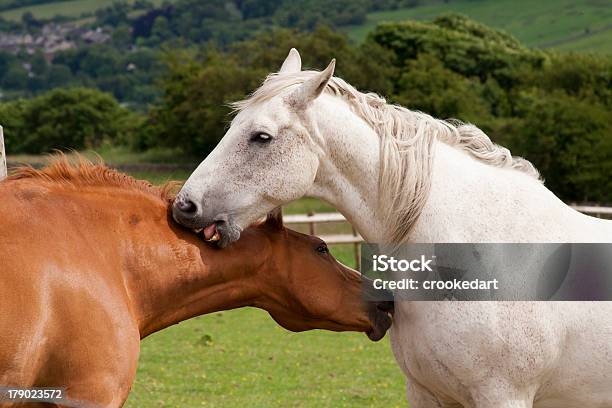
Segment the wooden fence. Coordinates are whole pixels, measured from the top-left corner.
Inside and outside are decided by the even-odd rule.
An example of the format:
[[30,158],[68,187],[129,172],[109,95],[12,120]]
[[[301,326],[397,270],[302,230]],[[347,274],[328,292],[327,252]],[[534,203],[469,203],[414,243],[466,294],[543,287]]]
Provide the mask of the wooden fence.
[[352,234],[318,234],[316,230],[317,224],[342,223],[349,223],[342,214],[334,212],[328,213],[310,214],[288,215],[283,215],[283,223],[291,225],[307,225],[309,234],[318,236],[329,244],[352,244],[354,247],[355,264],[358,268],[360,264],[361,250],[360,243],[364,241],[362,237],[356,232],[355,228],[351,226]]
[[[316,224],[341,223],[349,223],[342,214],[334,212],[310,214],[284,215],[283,219],[284,223],[290,225],[307,225],[309,234],[318,236],[330,245],[345,244],[352,244],[354,247],[355,265],[360,265],[360,245],[364,240],[351,225],[352,234],[317,234]],[[571,207],[580,212],[600,218],[612,217],[612,207],[605,207],[590,205],[582,205],[572,204]]]
[[592,205],[582,205],[572,204],[571,207],[580,212],[590,215],[592,215],[598,218],[607,218],[612,216],[612,207],[604,207]]

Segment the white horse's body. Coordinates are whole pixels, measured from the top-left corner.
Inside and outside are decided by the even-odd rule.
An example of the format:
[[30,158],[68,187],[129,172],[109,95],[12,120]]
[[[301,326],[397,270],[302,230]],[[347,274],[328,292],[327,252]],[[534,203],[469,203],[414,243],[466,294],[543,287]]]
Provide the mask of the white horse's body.
[[[612,302],[397,302],[391,335],[394,354],[407,378],[407,394],[411,408],[438,407],[509,408],[612,407]],[[337,207],[369,242],[389,242],[389,214],[401,213],[395,202],[380,202],[378,194],[388,196],[381,172],[399,158],[380,150],[384,135],[376,129],[376,118],[384,117],[374,99],[365,107],[356,106],[352,91],[331,75],[329,66],[323,73],[313,73],[267,98],[257,94],[243,105],[226,137],[189,179],[179,197],[203,205],[186,225],[199,228],[222,219],[218,227],[222,233],[244,227],[272,208],[306,195],[318,197]],[[454,144],[439,137],[421,147],[428,157],[416,163],[427,172],[412,182],[417,193],[410,200],[418,210],[418,218],[403,213],[397,221],[412,220],[403,242],[439,243],[444,242],[612,242],[612,222],[591,218],[570,209],[536,179],[526,163],[503,156],[504,152],[480,139],[468,150],[459,145],[476,139],[466,139]],[[292,51],[277,78],[299,71],[299,55]],[[411,154],[416,145],[414,139],[397,141],[400,154]],[[426,118],[413,126],[416,137],[426,133],[421,126],[442,126]],[[390,190],[397,190],[398,180],[413,174],[405,172],[388,178]],[[401,133],[405,124],[395,124],[391,127]],[[274,141],[258,136],[262,132]],[[381,163],[383,153],[387,162]]]
[[[396,358],[407,378],[407,395],[411,408],[447,407],[508,408],[612,407],[612,302],[396,302],[394,324],[391,330],[392,347]],[[567,206],[533,177],[513,169],[496,168],[478,161],[456,148],[436,141],[431,188],[428,199],[410,235],[410,241],[419,243],[462,242],[468,243],[491,242],[612,242],[612,223],[583,215]],[[349,125],[357,120],[346,121],[337,102],[333,110],[323,102],[317,106],[321,132],[325,134],[326,124],[336,129],[325,157],[349,157],[360,166],[340,167],[336,161],[321,164],[321,169],[330,169],[325,179],[336,180],[332,190],[315,185],[309,194],[323,199],[340,209],[368,240],[375,242],[384,239],[380,225],[373,222],[377,207],[374,199],[369,206],[349,197],[372,197],[372,191],[377,191],[378,175],[372,169],[379,168],[377,148],[363,148],[377,135],[360,133]],[[343,123],[343,131],[338,133],[336,123]],[[360,186],[345,180],[360,180]],[[347,177],[348,170],[356,172]]]

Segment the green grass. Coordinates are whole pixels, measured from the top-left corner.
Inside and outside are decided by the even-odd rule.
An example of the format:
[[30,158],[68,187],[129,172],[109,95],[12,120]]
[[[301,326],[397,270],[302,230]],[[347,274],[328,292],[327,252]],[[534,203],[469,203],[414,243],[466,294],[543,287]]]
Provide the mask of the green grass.
[[157,164],[175,164],[182,161],[194,166],[199,164],[197,160],[189,159],[184,159],[182,154],[179,149],[161,148],[153,148],[143,152],[136,152],[124,146],[113,146],[105,145],[94,151],[89,150],[82,153],[87,157],[94,158],[98,156],[102,157],[105,162],[116,164],[154,163]]
[[358,406],[379,407],[405,407],[405,389],[402,375],[392,355],[387,337],[377,344],[369,341],[365,335],[356,333],[335,333],[320,331],[290,333],[281,328],[263,311],[249,308],[199,317],[153,335],[143,341],[136,382],[125,407],[354,407]]
[[451,0],[447,3],[436,1],[427,1],[423,6],[381,12],[369,13],[366,24],[346,29],[349,36],[358,42],[363,41],[367,35],[380,21],[399,21],[409,19],[430,20],[443,13],[458,12],[492,27],[505,30],[527,45],[541,48],[556,47],[563,49],[612,53],[612,5],[609,0],[560,0],[556,1],[504,0],[489,1],[485,0]]
[[147,180],[156,185],[161,185],[167,182],[172,181],[183,181],[187,179],[191,172],[184,170],[178,170],[174,171],[155,172],[147,171],[133,171],[128,173],[138,179]]
[[[41,4],[37,5],[21,7],[8,10],[1,12],[0,16],[9,20],[20,20],[22,16],[25,12],[31,12],[35,18],[46,19],[51,18],[58,15],[70,17],[79,17],[84,13],[93,13],[98,9],[110,6],[115,0],[69,0],[67,1]],[[161,4],[164,0],[152,0],[153,4],[157,5]],[[134,3],[136,0],[125,0],[129,3]]]
[[612,53],[612,29],[611,29],[592,36],[584,36],[576,39],[570,42],[566,42],[558,45],[554,48],[561,50],[568,51],[578,51],[582,52],[587,51],[592,51]]

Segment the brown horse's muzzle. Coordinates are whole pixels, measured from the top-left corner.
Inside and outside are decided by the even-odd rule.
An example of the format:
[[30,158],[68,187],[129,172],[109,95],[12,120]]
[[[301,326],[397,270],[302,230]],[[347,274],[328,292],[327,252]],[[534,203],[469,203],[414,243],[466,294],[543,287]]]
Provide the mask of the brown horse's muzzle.
[[363,298],[366,303],[366,310],[370,321],[372,325],[372,329],[366,333],[371,340],[377,341],[383,338],[392,324],[392,319],[394,308],[393,293],[385,289],[383,290],[374,288],[373,281],[362,275],[361,277],[362,281]]
[[367,310],[370,321],[372,325],[372,329],[366,333],[370,340],[377,341],[383,338],[392,324],[392,316],[394,308],[394,301],[374,301],[372,302],[368,302]]

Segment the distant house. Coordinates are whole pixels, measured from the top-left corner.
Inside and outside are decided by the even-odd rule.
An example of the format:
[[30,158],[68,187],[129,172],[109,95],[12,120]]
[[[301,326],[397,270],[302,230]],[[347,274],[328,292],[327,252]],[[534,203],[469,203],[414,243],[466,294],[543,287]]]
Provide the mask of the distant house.
[[47,60],[51,60],[55,53],[69,49],[76,48],[79,41],[88,44],[97,44],[104,43],[110,40],[111,35],[99,27],[94,29],[85,29],[72,23],[48,23],[43,26],[39,34],[33,35],[29,33],[0,33],[0,49],[15,54],[21,51],[25,51],[29,54],[33,54],[38,51],[42,52]]

